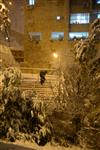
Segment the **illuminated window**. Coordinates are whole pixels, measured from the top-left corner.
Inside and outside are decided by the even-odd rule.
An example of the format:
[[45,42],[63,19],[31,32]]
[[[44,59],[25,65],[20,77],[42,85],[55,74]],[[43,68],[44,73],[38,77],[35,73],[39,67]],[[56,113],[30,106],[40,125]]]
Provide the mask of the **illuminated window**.
[[29,5],[34,5],[35,4],[35,0],[29,0]]
[[100,13],[97,13],[97,18],[100,18]]
[[41,39],[41,32],[29,32],[30,39],[36,41],[40,41]]
[[52,32],[51,37],[52,40],[63,40],[64,36],[64,32]]
[[96,0],[96,3],[99,4],[100,4],[100,0]]
[[85,24],[89,23],[90,16],[89,13],[72,13],[70,17],[70,24]]
[[74,39],[81,39],[82,38],[83,39],[88,37],[88,32],[69,32],[69,39],[73,40]]

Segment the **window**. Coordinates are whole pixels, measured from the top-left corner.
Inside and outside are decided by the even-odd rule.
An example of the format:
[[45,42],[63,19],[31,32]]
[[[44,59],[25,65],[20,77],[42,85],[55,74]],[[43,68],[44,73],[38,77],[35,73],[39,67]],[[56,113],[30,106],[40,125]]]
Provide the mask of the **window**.
[[89,23],[90,16],[89,13],[72,13],[70,17],[70,24],[85,24]]
[[100,18],[100,12],[93,12],[91,15],[91,21],[95,20],[96,18]]
[[100,4],[100,0],[96,0],[96,3],[99,4]]
[[51,37],[52,40],[63,40],[64,36],[64,32],[52,32]]
[[35,4],[35,0],[29,0],[29,4],[30,6]]
[[29,32],[30,39],[36,41],[40,41],[41,39],[41,32]]
[[97,18],[100,18],[100,13],[97,13]]
[[69,32],[69,39],[73,40],[74,39],[78,39],[83,38],[83,39],[88,37],[88,32]]

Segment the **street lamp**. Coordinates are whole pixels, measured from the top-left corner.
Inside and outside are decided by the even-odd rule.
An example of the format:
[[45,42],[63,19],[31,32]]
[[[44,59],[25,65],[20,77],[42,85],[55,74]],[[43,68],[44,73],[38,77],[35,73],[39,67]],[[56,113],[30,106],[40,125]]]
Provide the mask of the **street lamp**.
[[12,3],[13,2],[9,1],[9,5],[12,5]]
[[58,90],[59,96],[62,94],[64,89],[63,88],[64,80],[64,76],[62,70],[61,66],[62,68],[61,63],[61,56],[55,52],[54,51],[53,56],[56,60],[57,58],[58,66],[57,70],[59,79],[58,86]]
[[54,58],[58,58],[58,54],[54,52],[53,55]]
[[60,68],[61,64],[60,59],[60,55],[57,53],[55,52],[52,54],[54,59],[55,59],[56,68]]

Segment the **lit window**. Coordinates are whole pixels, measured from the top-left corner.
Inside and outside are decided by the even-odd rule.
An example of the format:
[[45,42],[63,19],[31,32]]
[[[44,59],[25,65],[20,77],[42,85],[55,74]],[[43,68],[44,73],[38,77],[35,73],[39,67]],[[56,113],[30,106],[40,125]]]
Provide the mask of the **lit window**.
[[99,4],[100,4],[100,0],[96,0],[96,3]]
[[64,32],[52,32],[51,37],[52,40],[63,40],[64,36]]
[[88,37],[88,32],[69,32],[69,39],[81,39],[82,38],[83,39]]
[[35,0],[29,0],[29,5],[34,5],[35,4]]
[[89,23],[90,16],[89,13],[72,13],[70,17],[70,24],[85,24]]
[[30,39],[36,41],[40,41],[41,39],[41,32],[29,32]]

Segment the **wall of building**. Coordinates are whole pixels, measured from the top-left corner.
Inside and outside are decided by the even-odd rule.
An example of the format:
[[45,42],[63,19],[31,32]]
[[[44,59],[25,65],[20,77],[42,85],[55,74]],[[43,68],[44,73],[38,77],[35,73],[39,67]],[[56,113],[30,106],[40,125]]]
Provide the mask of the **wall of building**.
[[[74,23],[69,25],[69,32],[88,32],[90,31],[91,23],[98,17],[94,14],[99,13],[100,13],[100,4],[98,4],[97,5],[96,0],[85,0],[87,1],[81,0],[70,0],[69,8],[69,12],[70,16],[74,13],[74,14],[85,13],[89,13],[90,17],[89,19],[89,23],[85,24]],[[96,46],[96,47],[98,50],[98,51],[97,55],[100,56],[100,44],[99,42]]]
[[[11,27],[10,36],[11,34],[10,42],[8,45],[12,48],[12,52],[16,59],[20,62],[24,61],[25,62],[21,65],[25,67],[40,68],[42,67],[45,68],[59,67],[57,66],[62,65],[68,65],[73,62],[72,61],[72,54],[70,49],[72,48],[74,43],[73,40],[69,40],[68,32],[88,32],[90,27],[90,23],[93,21],[94,17],[91,15],[95,12],[98,12],[100,9],[100,5],[93,4],[93,0],[86,0],[88,1],[80,0],[36,0],[36,2],[34,6],[29,6],[28,4],[28,0],[10,0],[12,1],[12,5],[8,5],[8,1],[5,0],[9,8],[9,13],[11,21]],[[70,24],[70,19],[71,13],[90,13],[90,22],[89,24]],[[64,32],[64,39],[62,40],[52,40],[51,37],[51,33],[54,32]],[[33,39],[32,40],[28,33],[33,33],[35,32],[41,32],[41,38],[38,42]],[[54,51],[58,54],[58,58],[54,58],[53,55]],[[61,16],[61,19],[59,20],[56,19],[57,16]],[[0,35],[0,42],[2,41],[2,37]],[[100,44],[98,44],[98,50],[100,46]],[[24,38],[24,43],[23,41]],[[6,43],[7,44],[7,40]]]
[[[69,22],[71,13],[88,13],[92,14],[94,11],[98,10],[99,6],[94,5],[92,0],[86,0],[88,1],[80,0],[36,0],[35,6],[31,6],[31,7],[27,5],[25,8],[25,28],[24,49],[25,49],[24,54],[25,66],[33,67],[41,67],[45,68],[58,67],[58,64],[63,65],[69,65],[73,61],[71,51],[70,49],[73,47],[74,42],[71,40],[69,40],[69,35],[68,37],[69,32],[88,32],[90,27],[90,24],[92,21],[92,16],[90,19],[90,23],[87,24],[70,24]],[[53,32],[64,32],[64,39],[62,40],[56,40],[58,41],[51,40],[51,33]],[[41,32],[41,39],[38,43],[34,39],[32,40],[28,34],[34,32]],[[59,57],[56,60],[53,56],[54,51],[55,52],[57,53]],[[62,17],[61,21],[56,20],[57,15]]]
[[[32,7],[27,6],[25,9],[25,39],[24,43],[25,51],[24,56],[26,65],[32,67],[57,67],[55,66],[59,63],[59,59],[60,59],[60,62],[62,62],[64,61],[62,60],[67,58],[67,64],[70,63],[71,56],[70,53],[69,48],[70,50],[70,44],[67,40],[68,36],[69,24],[69,2],[65,0],[37,0],[35,5]],[[51,40],[51,33],[53,32],[64,32],[64,39],[55,41]],[[41,40],[38,42],[35,41],[30,39],[29,32],[41,32]],[[55,59],[53,57],[53,52],[54,52],[58,53],[59,57],[59,58]],[[57,16],[61,16],[63,18],[62,19],[58,21],[56,18]]]
[[9,6],[9,11],[10,9],[9,14],[11,21],[11,29],[16,31],[17,32],[22,33],[23,35],[24,31],[24,8],[25,0],[16,0],[18,1],[14,0],[12,1],[12,5]]
[[[9,10],[9,17],[11,21],[10,32],[10,37],[9,46],[11,49],[12,53],[14,57],[19,63],[22,62],[23,62],[24,58],[24,48],[23,44],[24,34],[24,7],[26,3],[26,0],[13,0],[7,1],[5,0],[5,4],[6,4]],[[9,3],[10,1],[11,3],[11,4]]]

